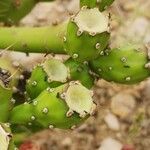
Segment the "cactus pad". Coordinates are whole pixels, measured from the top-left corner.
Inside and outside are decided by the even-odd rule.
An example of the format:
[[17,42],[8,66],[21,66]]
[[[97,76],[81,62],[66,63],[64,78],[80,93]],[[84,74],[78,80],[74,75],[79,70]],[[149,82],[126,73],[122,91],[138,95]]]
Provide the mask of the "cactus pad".
[[73,16],[68,24],[66,36],[64,37],[64,41],[65,49],[68,54],[72,56],[72,58],[82,62],[94,59],[99,55],[101,51],[105,49],[108,44],[109,36],[110,38],[109,29],[109,19],[107,15],[103,13],[99,12],[100,11],[96,8],[90,9],[83,8],[85,9],[81,9],[75,16]]
[[105,54],[104,56],[100,56],[98,59],[91,62],[91,68],[102,78],[108,81],[113,81],[118,83],[129,84],[134,84],[140,82],[146,78],[150,76],[150,72],[146,67],[146,66],[148,63],[148,58],[147,54],[141,51],[137,50],[132,47],[125,47],[127,48],[114,49]]

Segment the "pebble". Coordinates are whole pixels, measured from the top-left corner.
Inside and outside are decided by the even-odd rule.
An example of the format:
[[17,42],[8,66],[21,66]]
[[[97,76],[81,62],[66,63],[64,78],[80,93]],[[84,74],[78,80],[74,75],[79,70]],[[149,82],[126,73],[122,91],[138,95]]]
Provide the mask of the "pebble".
[[122,144],[118,141],[117,140],[110,137],[109,137],[105,139],[101,142],[101,145],[99,149],[97,150],[121,150],[122,148]]
[[72,142],[71,138],[67,137],[62,141],[61,145],[62,144],[64,147],[68,147],[71,146]]
[[118,119],[114,114],[110,113],[108,113],[105,117],[104,119],[107,125],[111,130],[118,131],[120,128],[120,124]]
[[111,103],[111,109],[113,113],[123,119],[127,118],[133,111],[136,105],[136,103],[135,99],[132,95],[125,93],[121,92],[123,93],[120,93],[116,95],[113,98],[112,96]]

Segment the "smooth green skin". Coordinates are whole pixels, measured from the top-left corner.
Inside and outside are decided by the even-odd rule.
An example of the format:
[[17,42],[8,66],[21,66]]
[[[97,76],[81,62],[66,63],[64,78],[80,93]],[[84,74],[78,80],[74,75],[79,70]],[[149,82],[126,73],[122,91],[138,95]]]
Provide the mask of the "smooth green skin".
[[11,105],[10,101],[12,96],[12,89],[8,88],[5,88],[2,84],[0,80],[0,122],[7,122],[10,110],[10,105]]
[[[44,128],[48,128],[50,126],[48,125],[52,125],[56,128],[66,129],[70,129],[73,125],[77,125],[83,122],[87,117],[83,119],[84,118],[81,119],[77,113],[76,113],[70,117],[66,117],[66,114],[69,109],[65,102],[65,101],[60,98],[59,99],[58,93],[59,93],[63,92],[67,85],[66,84],[64,85],[54,89],[54,92],[51,92],[51,93],[46,90],[45,90],[35,99],[34,99],[32,103],[28,104],[22,104],[18,106],[17,106],[11,111],[9,121],[12,124],[24,125],[34,130],[38,131]],[[48,113],[44,113],[41,111],[45,108],[48,108]],[[31,116],[35,116],[35,120],[31,120]],[[36,100],[37,104],[38,105],[33,105],[35,102]],[[29,123],[31,123],[33,124],[29,126]]]
[[[14,143],[14,138],[11,138],[9,144],[8,150],[14,150],[16,147]],[[5,124],[0,122],[0,124],[6,132],[11,134],[11,130],[10,127],[6,126]]]
[[26,125],[30,122],[32,121],[31,118],[31,117],[33,114],[33,106],[27,103],[28,104],[22,104],[15,107],[13,109],[10,113],[9,120],[10,123],[15,124]]
[[[117,83],[128,84],[135,84],[140,82],[150,76],[150,72],[149,70],[145,68],[145,64],[148,63],[148,58],[147,54],[143,52],[139,52],[133,48],[122,48],[120,49],[114,49],[109,52],[109,55],[100,56],[99,58],[95,60],[90,63],[92,69],[102,78],[108,81],[113,81]],[[124,57],[128,60],[126,62],[122,62],[120,58]],[[130,81],[126,81],[126,78],[129,77],[132,79]],[[112,70],[109,70],[109,67],[112,67]],[[98,70],[101,69],[101,71]]]
[[[26,89],[28,96],[32,99],[36,98],[42,91],[48,87],[49,87],[49,83],[47,81],[47,76],[42,67],[41,66],[37,66],[32,72],[30,79],[27,81],[26,85]],[[32,85],[32,84],[35,80],[37,83],[37,85],[36,86]]]
[[64,64],[69,68],[70,72],[70,79],[76,81],[76,80],[80,81],[82,85],[89,89],[91,89],[93,87],[94,83],[94,78],[90,75],[89,71],[90,69],[88,65],[75,61],[71,58],[64,62]]
[[[9,121],[11,124],[17,126],[15,125],[20,125],[18,126],[22,125],[26,127],[32,131],[32,132],[36,132],[40,130],[41,130],[41,126],[39,124],[38,125],[36,121],[31,119],[32,116],[34,116],[34,112],[33,108],[34,109],[32,104],[25,103],[27,104],[22,104],[15,107],[13,109],[10,113],[9,117]],[[30,123],[33,125],[28,124]],[[14,131],[17,132],[17,130]],[[19,128],[18,129],[19,131]]]
[[[70,21],[68,24],[66,36],[66,41],[64,43],[66,51],[69,55],[73,57],[74,54],[78,54],[78,58],[76,58],[76,60],[81,62],[86,61],[92,60],[98,57],[100,52],[106,48],[108,44],[110,36],[111,35],[107,32],[104,32],[96,35],[94,36],[89,35],[89,33],[85,31],[85,32],[82,33],[82,35],[78,36],[77,35],[78,28],[76,24],[74,22]],[[101,45],[99,49],[96,49],[96,44],[98,43],[102,44]]]
[[[22,18],[28,14],[39,1],[37,0],[0,0],[0,22],[4,22],[10,24],[15,24],[19,22]],[[39,0],[42,1],[53,1],[51,0]]]
[[114,1],[115,0],[100,0],[99,4],[97,1],[98,0],[80,0],[80,5],[81,7],[86,6],[89,8],[91,8],[98,7],[100,11],[103,11],[109,7]]
[[[26,90],[28,95],[31,99],[32,100],[37,97],[40,93],[48,87],[54,88],[62,84],[63,83],[56,82],[48,83],[47,80],[47,75],[41,66],[37,66],[32,72],[31,76],[29,80],[29,82],[27,82],[26,86]],[[37,82],[37,85],[35,86],[31,84],[35,81]]]
[[[58,97],[58,93],[61,93],[64,89],[66,85],[64,85],[55,89],[53,93],[52,91],[51,93],[46,90],[41,93],[38,98],[37,98],[33,101],[37,101],[37,105],[36,105],[34,110],[35,112],[36,121],[41,125],[44,127],[42,128],[47,128],[50,126],[48,125],[53,125],[55,129],[56,128],[67,129],[71,129],[72,126],[77,125],[83,122],[86,118],[80,118],[78,114],[76,113],[70,117],[66,117],[66,114],[69,109],[65,102],[65,101]],[[49,110],[47,114],[46,114],[41,111],[45,108],[49,108],[47,109]]]
[[1,27],[0,30],[0,39],[0,49],[4,49],[10,47],[9,50],[11,50],[28,53],[51,53],[64,54],[65,52],[63,49],[63,39],[66,29],[66,22],[56,26],[40,27],[17,27],[19,28],[14,27],[8,28],[10,27]]

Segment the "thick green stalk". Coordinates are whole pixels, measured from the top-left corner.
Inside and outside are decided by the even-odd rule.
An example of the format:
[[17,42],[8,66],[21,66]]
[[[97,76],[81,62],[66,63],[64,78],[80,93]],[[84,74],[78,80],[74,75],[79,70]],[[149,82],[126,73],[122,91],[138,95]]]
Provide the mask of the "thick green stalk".
[[[40,53],[55,53],[59,54],[62,53],[66,53],[70,55],[74,59],[81,62],[88,61],[97,58],[100,53],[108,46],[110,35],[109,21],[109,17],[105,13],[101,13],[97,8],[91,9],[87,9],[83,9],[70,19],[69,23],[65,22],[59,25],[46,27],[30,28],[32,27],[13,28],[15,27],[9,28],[0,28],[0,42],[0,48],[3,49],[10,46],[12,50],[16,51],[20,51],[28,53],[33,53],[31,52]],[[89,21],[90,18],[90,23]]]
[[104,53],[97,59],[91,62],[91,68],[102,78],[110,82],[111,81],[118,83],[127,84],[135,84],[140,82],[149,77],[150,77],[149,62],[148,58],[148,54],[142,51],[137,50],[137,49],[132,46],[128,46],[118,49],[118,48],[110,50],[109,49],[107,53]]
[[18,22],[31,11],[36,4],[37,3],[40,1],[53,1],[51,0],[0,0],[0,22],[4,22],[8,24],[16,24]]
[[12,89],[6,88],[2,85],[1,80],[0,83],[0,122],[6,122],[8,118],[9,114],[9,112],[11,101],[10,102],[12,95]]
[[65,51],[63,49],[63,38],[65,33],[66,27],[66,23],[62,23],[61,25],[44,27],[34,27],[36,28],[28,27],[17,27],[19,28],[13,27],[9,28],[5,27],[1,27],[0,30],[0,49],[4,49],[8,47],[10,47],[11,50],[29,53],[35,52],[36,53],[65,53]]
[[5,59],[7,58],[0,58],[0,121],[3,122],[7,122],[10,110],[12,103],[11,105],[12,91],[13,93],[12,87],[16,85],[17,83],[18,78],[19,74],[19,70],[13,66],[11,61],[7,60]]

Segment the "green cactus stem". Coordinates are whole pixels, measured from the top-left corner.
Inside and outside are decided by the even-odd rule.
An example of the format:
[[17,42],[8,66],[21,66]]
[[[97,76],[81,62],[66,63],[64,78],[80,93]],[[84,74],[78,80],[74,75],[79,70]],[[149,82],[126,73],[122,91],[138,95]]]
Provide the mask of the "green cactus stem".
[[[32,10],[35,5],[35,4],[39,2],[39,0],[5,0],[0,0],[0,22],[3,22],[9,24],[15,24],[17,23]],[[51,0],[40,0],[41,1],[53,1]]]
[[109,51],[102,56],[101,56],[97,59],[91,62],[91,68],[102,78],[108,81],[113,81],[117,83],[130,84],[135,84],[140,82],[150,76],[150,70],[145,67],[148,67],[148,57],[147,53],[138,50],[130,46],[128,47],[126,47],[118,49],[113,49]]
[[[102,13],[96,8],[92,9],[83,9],[76,15],[70,20],[67,27],[67,21],[59,25],[46,27],[36,27],[34,28],[30,27],[26,27],[14,28],[16,27],[9,28],[5,27],[0,29],[0,35],[0,48],[3,49],[10,47],[9,49],[16,51],[24,52],[29,53],[35,52],[36,53],[46,53],[67,54],[71,55],[75,59],[81,61],[87,61],[96,58],[101,52],[101,51],[105,49],[108,44],[109,38],[110,37],[109,30],[109,18],[106,14]],[[73,23],[71,20],[74,20]]]
[[48,88],[43,92],[40,95],[37,99],[35,99],[33,103],[35,108],[35,116],[38,123],[42,125],[46,128],[58,128],[69,129],[74,127],[83,122],[87,118],[89,114],[92,114],[95,109],[95,104],[93,103],[91,91],[82,86],[82,85],[75,82],[73,82],[69,84],[66,84],[57,88],[53,89]]
[[24,124],[22,125],[26,124],[26,125],[31,121],[31,117],[33,113],[33,106],[27,103],[23,103],[25,104],[22,104],[13,108],[12,112],[10,114],[10,119],[11,117],[10,123],[15,124],[19,124],[21,125]]
[[82,62],[85,61],[91,60],[97,58],[100,53],[107,47],[110,36],[109,31],[109,16],[104,13],[102,13],[96,8],[91,9],[83,8],[81,11],[71,18],[68,24],[66,36],[64,37],[65,49],[67,53],[75,59]]
[[40,95],[29,104],[23,104],[18,106],[13,109],[11,113],[9,122],[13,124],[22,124],[27,126],[31,128],[35,128],[37,125],[42,128],[57,128],[68,129],[72,128],[81,123],[90,115],[92,115],[95,110],[96,106],[92,98],[93,95],[91,91],[87,89],[79,83],[77,82],[70,82],[69,84],[65,84],[60,86],[56,88],[48,88],[42,92],[41,93]]
[[54,88],[66,82],[69,75],[68,69],[67,68],[61,61],[51,58],[52,59],[48,59],[41,64],[35,67],[32,72],[30,79],[27,82],[26,87],[27,95],[31,100],[35,98],[44,90],[48,87]]
[[10,129],[8,124],[0,123],[0,146],[1,150],[14,150],[15,148],[12,134],[11,133]]
[[83,7],[87,6],[89,8],[93,8],[98,7],[100,11],[103,11],[107,9],[114,1],[115,0],[80,0],[80,6]]
[[8,88],[5,87],[1,80],[0,81],[0,121],[2,122],[6,122],[8,120],[9,112],[11,101],[10,101],[12,97],[12,89]]
[[77,62],[72,59],[71,58],[64,62],[64,64],[59,60],[58,60],[51,58],[49,59],[48,59],[34,68],[31,74],[31,76],[28,80],[26,85],[27,97],[28,100],[32,100],[38,96],[42,91],[49,87],[54,88],[59,86],[64,83],[68,81],[75,80],[77,80],[81,82],[81,84],[90,89],[93,85],[94,84],[94,80],[92,76],[90,75],[89,70],[88,64],[85,64]]
[[66,22],[56,26],[40,27],[33,27],[35,28],[29,27],[17,27],[19,28],[14,27],[8,28],[10,27],[1,27],[0,30],[0,39],[0,49],[3,49],[8,48],[8,50],[12,50],[17,51],[29,53],[51,53],[64,54],[65,52],[63,48],[63,39],[66,29]]
[[11,106],[12,106],[11,99],[12,99],[13,87],[14,86],[17,84],[18,74],[19,76],[18,72],[19,72],[13,65],[11,61],[7,60],[5,59],[7,58],[0,58],[0,121],[2,122],[6,122],[8,119],[9,114]]
[[67,67],[69,71],[70,75],[70,80],[76,80],[80,81],[81,84],[87,88],[90,89],[93,87],[94,83],[94,79],[92,75],[90,73],[90,69],[87,62],[81,63],[76,61],[71,58],[69,58],[69,59],[64,62],[64,63]]

